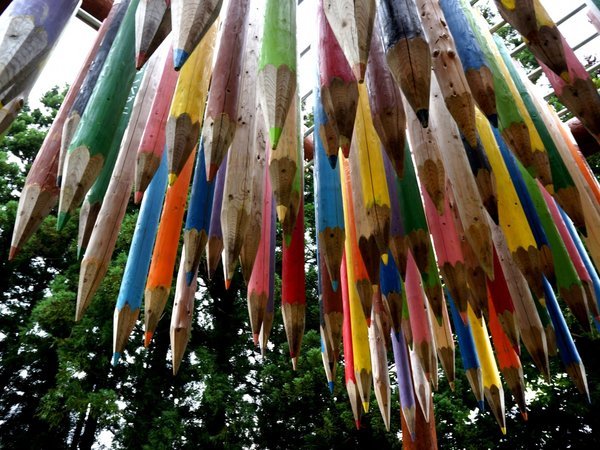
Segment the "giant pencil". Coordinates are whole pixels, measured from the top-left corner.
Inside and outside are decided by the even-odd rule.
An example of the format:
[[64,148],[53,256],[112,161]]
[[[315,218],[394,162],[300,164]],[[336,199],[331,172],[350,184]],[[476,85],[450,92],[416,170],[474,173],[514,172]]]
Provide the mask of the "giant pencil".
[[[109,22],[108,18],[99,30],[95,41],[68,93],[65,97],[61,106],[28,173],[19,201],[9,255],[9,259],[13,258],[36,230],[58,201],[59,189],[57,182],[58,164],[60,158],[63,126],[69,111],[75,100],[93,62],[103,38],[106,34]],[[14,103],[10,102],[7,107]]]
[[57,186],[61,186],[62,175],[65,157],[70,144],[89,101],[113,44],[129,6],[130,0],[120,0],[114,2],[109,13],[102,26],[98,32],[96,44],[96,50],[92,61],[89,62],[88,70],[78,87],[74,92],[75,97],[66,109],[64,114],[66,115],[61,124],[62,139],[60,145],[60,154],[57,171]]
[[216,23],[207,32],[205,37],[192,53],[188,62],[181,71],[177,83],[166,126],[166,141],[168,150],[169,174],[169,183],[172,184],[179,174],[188,159],[189,155],[197,145],[200,133],[200,125],[204,115],[206,98],[210,82],[212,71],[211,63],[217,31]]
[[328,119],[336,128],[338,140],[330,144],[327,140],[322,143],[326,145],[326,150],[330,158],[337,157],[338,148],[342,147],[344,154],[348,155],[354,124],[358,102],[358,96],[357,81],[326,17],[323,8],[324,0],[320,0],[317,12],[319,27],[319,82],[322,104]]
[[157,89],[161,94],[155,96],[137,153],[135,177],[135,191],[134,200],[137,204],[141,201],[144,192],[151,181],[162,159],[161,156],[165,148],[165,130],[170,107],[177,82],[178,74],[172,67],[169,61],[173,50],[169,50],[166,63]]
[[374,30],[371,42],[370,56],[367,64],[366,81],[373,123],[382,144],[398,176],[402,177],[404,160],[406,117],[402,101],[400,90],[391,73],[386,60],[379,28]]
[[353,139],[353,144],[357,148],[350,154],[350,162],[354,204],[359,248],[373,284],[378,284],[379,258],[387,254],[389,238],[390,220],[390,201],[389,194],[381,150],[381,145],[374,128],[368,104],[366,87],[362,84],[359,88],[359,102]]
[[194,308],[194,302],[197,285],[197,278],[195,275],[191,285],[186,282],[185,258],[185,248],[183,248],[178,271],[172,312],[170,326],[170,338],[173,369],[173,374],[176,375],[178,371],[184,355],[191,333],[192,323]]
[[[351,241],[353,237],[351,232],[345,244],[345,252],[347,263],[347,270],[350,312],[352,332],[352,341],[354,360],[354,371],[364,411],[368,413],[371,384],[371,372],[370,352],[368,343],[367,316],[370,323],[370,306],[366,308],[355,285],[356,281],[356,276],[352,259],[361,256],[353,252]],[[350,229],[352,220],[352,188],[349,181],[350,171],[346,162],[342,160],[344,169],[340,171],[344,204],[344,217],[346,229]],[[372,304],[372,291],[368,297]]]
[[261,8],[255,6],[250,9],[246,31],[246,37],[240,78],[239,95],[235,117],[236,122],[236,131],[227,156],[227,169],[221,213],[221,222],[224,249],[223,254],[223,267],[226,280],[231,280],[243,245],[245,241],[245,235],[251,221],[252,201],[254,186],[253,173],[259,162],[255,156],[255,144],[259,130],[256,123],[262,112],[257,109],[256,83],[253,74],[256,73],[258,62],[258,31],[261,23],[260,14]]
[[[164,203],[149,271],[144,293],[145,325],[145,347],[149,345],[165,307],[170,293],[178,247],[179,242],[194,160],[195,152],[193,151],[178,179],[168,188]],[[188,279],[188,285],[193,281]]]
[[412,0],[383,0],[379,2],[378,19],[381,28],[388,64],[391,71],[402,90],[408,102],[424,128],[428,126],[429,97],[431,76],[431,54],[427,40],[422,27],[416,5]]
[[208,97],[202,133],[204,139],[206,164],[209,180],[213,180],[233,140],[237,126],[237,113],[240,89],[241,85],[242,53],[245,49],[246,31],[248,20],[249,0],[238,0],[240,1],[229,2],[222,26],[222,33],[213,71],[217,74],[222,74],[227,76],[215,76],[212,80]]
[[383,301],[390,317],[391,327],[399,332],[402,328],[402,315],[403,301],[401,280],[396,263],[393,258],[388,257],[387,262],[380,261],[380,290]]
[[271,209],[269,213],[263,210],[263,215],[267,214],[270,219],[270,225],[268,229],[270,232],[268,251],[269,251],[268,258],[268,294],[262,322],[259,335],[259,343],[262,357],[266,353],[268,342],[274,319],[274,296],[275,274],[275,267],[276,263],[275,259],[276,237],[276,215],[274,205],[275,204],[271,203]]
[[408,348],[402,332],[398,329],[393,328],[391,334],[393,351],[396,368],[399,394],[402,418],[406,423],[410,434],[414,437],[415,429],[415,402],[414,389],[412,380]]
[[433,71],[438,81],[447,108],[457,124],[461,132],[471,147],[475,147],[477,143],[477,135],[475,123],[474,102],[469,85],[465,76],[463,65],[457,54],[456,44],[450,32],[443,13],[437,0],[417,0],[416,4],[420,13],[424,31],[431,50]]
[[385,312],[379,289],[374,294],[373,307],[371,313],[371,325],[368,331],[371,359],[374,389],[379,408],[385,427],[389,432],[390,426],[391,396],[386,343],[387,338],[384,324],[385,318]]
[[[81,264],[76,311],[76,320],[80,319],[88,306],[106,273],[111,256],[114,249],[122,221],[125,214],[133,182],[134,172],[135,154],[140,137],[141,131],[140,123],[145,120],[145,114],[148,102],[144,95],[136,97],[132,111],[132,115],[118,151],[118,155],[106,193]],[[142,86],[150,84],[155,77],[156,65],[153,70],[147,70],[141,83]]]
[[[225,180],[227,167],[224,165],[218,171],[215,183],[214,193],[210,217],[210,223],[208,231],[208,238],[206,246],[207,264],[209,277],[212,278],[216,271],[221,258],[221,254],[223,249],[223,238],[221,224],[221,215]],[[228,281],[225,286],[228,287]]]
[[129,337],[138,318],[145,284],[155,240],[167,183],[166,155],[165,155],[142,203],[136,225],[115,308],[113,323],[113,365],[117,362],[126,346]]
[[[386,153],[382,153],[390,200],[390,230],[389,247],[391,255],[394,258],[396,265],[400,265],[400,271],[405,274],[406,256],[406,241],[403,221],[401,215],[400,200],[398,192],[398,176],[392,165],[392,163]],[[405,146],[407,152],[408,150]]]
[[297,366],[297,362],[304,333],[306,302],[306,283],[304,267],[304,214],[303,201],[301,200],[300,207],[289,245],[283,244],[282,267],[282,286],[281,290],[282,302],[282,314],[290,355],[295,370]]
[[259,97],[262,107],[266,125],[269,133],[269,141],[272,149],[277,149],[288,112],[296,94],[297,77],[296,72],[296,0],[268,0],[266,6],[265,21],[259,63],[257,83],[259,92]]
[[94,225],[110,180],[112,173],[118,154],[122,139],[131,117],[133,105],[145,71],[139,71],[136,75],[126,104],[124,108],[119,122],[113,138],[110,144],[113,148],[109,151],[107,160],[98,177],[88,192],[81,207],[79,215],[79,226],[77,246],[78,255],[82,254],[87,246]]
[[334,33],[358,82],[362,83],[364,78],[373,30],[376,9],[375,0],[324,0],[324,11]]
[[203,143],[201,139],[199,146],[193,177],[193,181],[191,189],[191,195],[184,229],[185,263],[185,269],[188,276],[187,281],[189,285],[192,282],[193,274],[196,273],[207,243],[215,188],[215,183],[209,183],[206,179],[206,174]]
[[484,410],[484,390],[481,367],[469,321],[464,322],[457,309],[451,296],[447,295],[450,306],[452,318],[463,365],[467,379],[472,391],[476,398],[480,411]]
[[[136,54],[136,66],[138,70],[142,67],[171,31],[171,0],[141,0],[136,12],[136,38],[135,42]],[[170,53],[169,64],[172,68],[172,53]]]
[[[32,68],[44,63],[47,56],[54,46],[78,4],[78,0],[61,0],[51,2],[47,0],[15,0],[3,14],[0,23],[0,92],[5,92],[11,85],[18,84],[21,80]],[[13,98],[2,98],[3,103],[7,104]]]
[[[171,5],[171,13],[173,36],[173,63],[176,70],[180,70],[205,38],[209,39],[210,29],[219,15],[222,6],[223,0],[172,0]],[[207,58],[206,61],[211,61],[212,58]]]
[[[266,308],[270,295],[270,270],[272,227],[273,226],[272,219],[273,199],[270,180],[265,170],[263,177],[263,201],[261,205],[262,215],[261,213],[262,222],[260,238],[251,275],[248,279],[248,289],[247,300],[251,327],[255,344],[258,344],[259,335],[263,322]],[[255,235],[252,239],[256,239]]]
[[356,429],[360,429],[360,419],[362,415],[362,409],[360,403],[360,395],[354,369],[354,356],[352,334],[352,325],[350,309],[349,291],[351,287],[348,282],[347,265],[346,259],[344,254],[340,269],[340,278],[342,298],[343,314],[343,326],[342,333],[345,367],[345,382],[349,400],[355,421]]
[[484,392],[485,397],[500,427],[503,434],[506,434],[506,423],[504,403],[504,394],[496,363],[485,323],[482,318],[477,318],[469,306],[468,311],[469,320],[478,356],[481,362],[482,375]]
[[442,307],[442,319],[439,323],[436,317],[432,315],[434,310],[428,308],[430,315],[435,343],[437,356],[442,366],[451,389],[454,390],[455,372],[455,346],[447,306],[445,300],[443,300]]
[[549,282],[544,277],[544,289],[546,297],[546,305],[554,328],[556,332],[557,343],[561,359],[566,368],[568,374],[580,392],[586,396],[589,403],[590,397],[587,381],[586,372],[572,337],[570,333],[551,286]]
[[[328,163],[324,142],[320,133],[315,133],[314,168],[315,209],[317,238],[321,255],[324,259],[328,272],[328,277],[337,289],[336,285],[339,281],[339,270],[344,249],[345,233],[339,168],[336,164],[335,169]],[[315,130],[319,129],[325,116],[320,98],[320,91],[317,86],[315,96],[315,107],[314,112]]]
[[57,226],[61,229],[69,216],[79,205],[98,175],[107,157],[107,149],[113,136],[135,75],[134,54],[134,18],[138,0],[134,0],[128,7],[125,17],[109,53],[76,132],[68,148],[62,173],[62,179]]

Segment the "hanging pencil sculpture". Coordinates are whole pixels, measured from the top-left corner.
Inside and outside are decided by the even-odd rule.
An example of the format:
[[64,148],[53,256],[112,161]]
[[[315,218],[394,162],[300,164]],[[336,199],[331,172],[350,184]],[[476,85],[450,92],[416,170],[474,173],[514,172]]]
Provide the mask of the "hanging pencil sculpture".
[[[81,319],[106,273],[133,186],[140,211],[115,310],[113,364],[134,345],[128,340],[142,310],[148,347],[173,289],[174,297],[170,330],[174,373],[183,365],[191,328],[199,265],[206,258],[211,277],[222,267],[226,288],[241,271],[246,282],[252,339],[265,353],[273,321],[275,275],[282,277],[281,310],[294,370],[302,350],[306,305],[304,229],[315,230],[319,284],[321,350],[328,384],[333,392],[338,364],[345,364],[345,383],[357,428],[368,409],[372,389],[386,428],[396,416],[390,412],[391,388],[399,390],[402,428],[410,445],[436,445],[432,393],[442,379],[454,384],[455,336],[469,384],[482,410],[486,400],[503,433],[507,433],[502,378],[524,418],[528,417],[521,357],[527,352],[543,376],[549,378],[549,354],[556,343],[567,373],[584,396],[589,397],[584,367],[557,298],[562,299],[579,324],[588,331],[600,316],[600,187],[559,120],[519,74],[502,43],[494,40],[467,0],[317,0],[316,9],[314,116],[314,148],[306,162],[303,147],[296,42],[296,0],[187,1],[183,0],[117,0],[34,162],[21,195],[10,252],[13,259],[57,203],[59,228],[80,208],[79,249],[82,257],[75,319]],[[14,112],[8,101],[25,96],[77,2],[62,0],[59,8],[43,0],[14,0],[0,19],[1,105]],[[518,2],[495,0],[502,15],[522,33],[558,95],[598,140],[600,135],[600,98],[573,52],[538,1]],[[304,223],[304,162],[314,170],[315,223]],[[283,250],[282,273],[276,275],[275,250],[279,243]],[[387,361],[395,359],[397,386],[391,387]],[[18,23],[31,34],[19,35],[17,47],[11,34]],[[283,230],[278,244],[277,220]]]

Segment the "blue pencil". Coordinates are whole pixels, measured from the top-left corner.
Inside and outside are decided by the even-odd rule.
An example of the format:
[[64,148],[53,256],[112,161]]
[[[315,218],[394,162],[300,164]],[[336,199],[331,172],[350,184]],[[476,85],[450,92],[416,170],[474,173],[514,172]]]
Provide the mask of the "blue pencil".
[[[345,232],[339,166],[331,164],[327,157],[324,144],[319,133],[315,131],[314,136],[315,144],[314,157],[315,161],[314,169],[315,210],[318,241],[320,250],[325,260],[334,291],[337,291],[341,262],[344,249]],[[314,124],[315,130],[319,130],[326,118],[321,99],[318,84],[315,88]]]
[[150,184],[142,202],[133,237],[118,296],[114,315],[113,366],[117,363],[138,317],[147,276],[166,190],[167,180],[167,163],[165,150],[158,169]]
[[196,157],[196,164],[194,172],[190,199],[184,231],[184,240],[186,259],[185,264],[186,280],[189,286],[193,279],[194,274],[197,270],[208,239],[211,213],[215,187],[215,182],[207,182],[203,142],[201,138],[200,143],[200,147]]
[[548,280],[544,276],[543,284],[548,312],[551,320],[554,327],[559,354],[568,374],[580,392],[586,395],[588,402],[591,402],[588,387],[585,369],[563,315],[560,309],[553,290]]
[[479,408],[482,412],[484,408],[484,392],[482,374],[480,362],[477,353],[473,336],[470,327],[469,322],[466,323],[462,320],[454,301],[447,290],[445,293],[451,310],[451,315],[458,341],[461,357],[468,381],[475,396],[478,402]]

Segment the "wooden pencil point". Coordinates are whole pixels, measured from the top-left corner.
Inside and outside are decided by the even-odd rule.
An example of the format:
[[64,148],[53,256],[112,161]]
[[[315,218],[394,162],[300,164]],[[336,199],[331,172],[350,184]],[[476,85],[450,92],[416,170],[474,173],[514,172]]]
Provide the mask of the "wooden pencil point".
[[139,315],[139,309],[131,310],[130,305],[126,303],[123,308],[119,310],[115,308],[113,319],[113,352],[116,354],[122,354],[126,346]]
[[147,348],[150,346],[154,332],[152,331],[145,331],[144,336],[144,347]]
[[163,286],[157,286],[159,287],[146,288],[145,293],[144,304],[145,314],[144,312],[145,331],[153,333],[156,329],[163,312],[171,289]]

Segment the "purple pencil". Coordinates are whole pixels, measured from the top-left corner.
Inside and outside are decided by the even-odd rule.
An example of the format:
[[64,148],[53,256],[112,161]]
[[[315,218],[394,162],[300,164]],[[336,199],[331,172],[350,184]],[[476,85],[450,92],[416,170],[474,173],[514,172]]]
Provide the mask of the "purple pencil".
[[[215,188],[211,214],[208,239],[206,248],[207,254],[207,259],[209,275],[212,278],[221,259],[221,254],[224,248],[221,221],[221,209],[223,201],[223,195],[226,176],[226,164],[222,164],[217,172]],[[226,288],[228,288],[231,280],[226,280]]]

